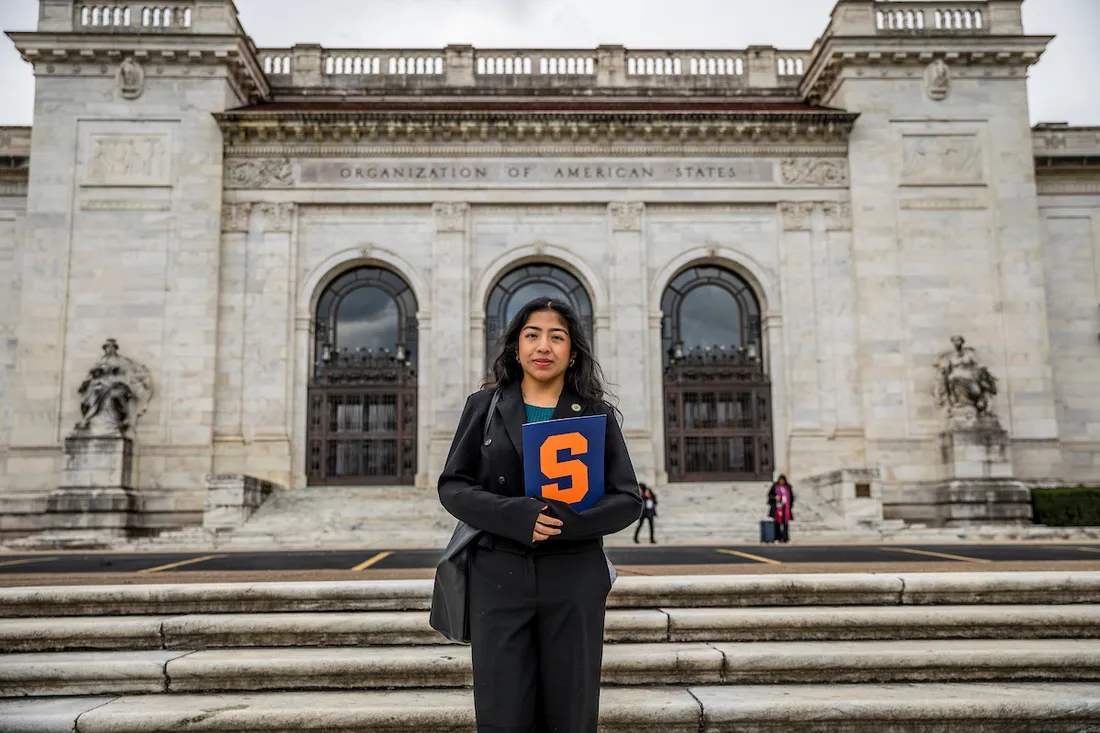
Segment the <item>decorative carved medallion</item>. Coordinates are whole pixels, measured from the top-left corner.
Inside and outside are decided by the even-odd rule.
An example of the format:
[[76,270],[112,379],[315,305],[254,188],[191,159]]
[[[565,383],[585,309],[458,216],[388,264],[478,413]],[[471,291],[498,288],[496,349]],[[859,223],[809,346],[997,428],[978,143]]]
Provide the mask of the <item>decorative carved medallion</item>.
[[145,70],[133,57],[126,57],[121,63],[116,74],[116,82],[122,97],[131,100],[136,99],[143,94],[145,82]]
[[613,231],[641,231],[642,225],[642,214],[644,210],[644,203],[633,203],[613,202],[608,205]]
[[81,419],[75,426],[75,432],[103,435],[125,435],[136,420],[146,409],[153,393],[150,373],[147,368],[119,354],[117,340],[109,338],[102,347],[104,353],[91,369],[78,390],[81,400]]
[[823,204],[823,208],[825,219],[826,230],[833,231],[848,231],[852,229],[851,206],[848,202],[828,202]]
[[292,226],[294,207],[294,203],[262,203],[257,205],[258,210],[265,219],[264,231],[271,232],[290,232]]
[[221,230],[225,232],[247,232],[249,228],[249,218],[253,205],[250,201],[240,203],[229,203],[223,204],[221,226]]
[[781,172],[783,184],[790,185],[843,186],[848,184],[846,161],[837,159],[798,158],[781,160]]
[[469,207],[467,203],[449,203],[433,203],[433,213],[435,217],[437,232],[466,232],[466,217]]
[[936,59],[927,66],[924,73],[924,89],[927,96],[934,101],[941,101],[947,97],[950,84],[950,71],[946,63],[941,59]]
[[293,183],[293,172],[289,159],[283,157],[253,160],[240,160],[228,162],[225,178],[227,188],[242,189],[285,188],[290,187]]
[[779,204],[779,209],[782,216],[784,230],[791,231],[795,231],[799,230],[806,231],[810,230],[814,204],[802,202],[798,203],[784,202]]

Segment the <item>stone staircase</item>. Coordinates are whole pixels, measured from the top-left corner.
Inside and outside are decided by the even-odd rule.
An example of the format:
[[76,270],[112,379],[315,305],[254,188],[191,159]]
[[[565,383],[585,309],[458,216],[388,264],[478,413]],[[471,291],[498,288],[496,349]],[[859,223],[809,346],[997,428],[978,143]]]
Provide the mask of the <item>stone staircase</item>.
[[[946,732],[1100,731],[1100,573],[932,573],[621,578],[609,598],[600,721],[602,733],[652,732]],[[430,581],[358,581],[352,582],[0,588],[0,731],[102,733],[323,731],[327,733],[473,731],[469,648],[447,643],[427,626]]]
[[[197,526],[114,545],[119,549],[290,548],[355,547],[394,549],[445,547],[456,522],[440,505],[435,490],[404,486],[331,487],[276,491],[240,529],[217,534]],[[656,536],[660,544],[727,544],[759,541],[759,521],[766,517],[766,484],[760,483],[684,484],[656,488],[659,500]],[[809,490],[798,495],[796,538],[876,540],[880,535],[850,525]],[[605,539],[608,546],[633,545],[633,527]],[[648,541],[648,525],[641,539]]]

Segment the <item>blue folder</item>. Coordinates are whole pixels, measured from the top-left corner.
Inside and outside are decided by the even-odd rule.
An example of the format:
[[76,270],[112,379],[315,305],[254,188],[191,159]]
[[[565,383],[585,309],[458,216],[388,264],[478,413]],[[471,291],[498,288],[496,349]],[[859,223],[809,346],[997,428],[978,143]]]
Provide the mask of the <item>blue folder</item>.
[[604,494],[604,456],[606,421],[605,414],[523,424],[523,449],[526,495],[565,502],[578,512],[592,507]]

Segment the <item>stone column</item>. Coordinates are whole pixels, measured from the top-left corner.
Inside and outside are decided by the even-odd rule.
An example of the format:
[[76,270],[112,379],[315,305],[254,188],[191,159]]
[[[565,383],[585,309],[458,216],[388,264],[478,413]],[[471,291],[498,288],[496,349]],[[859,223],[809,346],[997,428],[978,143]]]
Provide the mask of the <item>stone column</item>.
[[788,390],[789,368],[786,357],[783,328],[783,318],[779,311],[769,311],[763,318],[763,356],[766,360],[771,381],[771,396],[773,435],[773,467],[777,473],[784,471],[789,464],[790,442],[789,432],[790,420],[790,404],[788,400]]
[[656,478],[650,418],[649,401],[643,397],[650,383],[647,377],[652,366],[649,351],[647,262],[644,232],[644,203],[616,203],[608,205],[610,229],[610,267],[608,291],[611,343],[602,362],[619,398],[619,407],[623,414],[623,429],[635,468],[641,480],[651,482]]
[[428,420],[431,427],[426,479],[430,484],[441,471],[469,390],[468,379],[471,357],[471,339],[468,309],[470,301],[468,203],[435,203],[432,208],[436,230],[432,251],[433,265],[431,287],[433,295],[430,338],[421,340],[420,349],[427,351],[430,360],[431,380],[425,387],[431,391],[431,415],[421,411],[421,420]]
[[292,302],[290,248],[295,209],[293,203],[261,203],[253,210],[260,219],[249,240],[249,252],[244,297],[243,405],[242,425],[244,440],[249,444],[246,473],[285,485],[290,481],[290,431],[287,419],[287,372],[289,359],[290,315]]
[[245,330],[245,284],[248,265],[249,233],[253,202],[225,203],[222,210],[221,239],[222,264],[219,274],[219,292],[216,390],[214,436],[217,464],[214,472],[241,471],[243,467],[234,463],[240,459],[240,448],[243,443],[243,426],[244,369],[243,364]]
[[834,408],[832,418],[832,434],[835,440],[844,442],[837,449],[837,459],[843,461],[843,466],[862,467],[865,460],[861,375],[858,359],[858,304],[852,248],[852,233],[851,206],[848,202],[824,203],[825,235],[823,245],[826,267],[819,280],[828,293],[827,301],[827,314],[831,322],[832,380],[834,395]]
[[646,350],[646,359],[650,366],[647,376],[649,410],[653,421],[651,425],[651,447],[654,457],[654,485],[659,486],[668,484],[668,474],[666,469],[665,436],[664,428],[665,422],[665,408],[663,386],[663,361],[661,333],[663,314],[660,309],[651,309],[648,313],[648,342]]

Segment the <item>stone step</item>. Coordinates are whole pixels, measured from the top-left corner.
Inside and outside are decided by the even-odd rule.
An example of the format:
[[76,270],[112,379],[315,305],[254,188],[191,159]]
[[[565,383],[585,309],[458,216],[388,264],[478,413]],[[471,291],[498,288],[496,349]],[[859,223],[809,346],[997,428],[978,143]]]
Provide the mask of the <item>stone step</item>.
[[[1100,640],[1047,639],[1043,640],[949,640],[833,642],[759,642],[612,644],[605,646],[602,676],[603,685],[785,684],[953,681],[1100,681]],[[0,696],[62,696],[125,693],[428,688],[466,687],[472,684],[469,646],[423,646],[127,651],[8,654],[0,659]]]
[[[748,608],[701,608],[611,609],[606,616],[605,637],[606,642],[773,641],[924,639],[1020,639],[1100,637],[1100,605],[1080,604],[1059,606],[944,606],[931,613],[923,606]],[[204,649],[250,647],[314,647],[448,644],[447,640],[429,627],[427,611],[369,612],[204,614],[176,616],[72,617],[0,619],[0,650],[7,652],[38,652],[98,650]]]
[[[794,685],[773,689],[737,685],[606,689],[601,693],[600,733],[839,733],[874,731],[878,733],[1008,733],[1088,733],[1100,729],[1100,685],[1093,683],[925,683],[921,684]],[[467,690],[400,690],[356,692],[300,692],[160,695],[0,700],[0,731],[46,733],[156,733],[180,730],[196,733],[273,733],[280,731],[327,733],[471,733],[475,730],[472,694]]]
[[[607,601],[611,608],[921,605],[1100,604],[1100,572],[1021,572],[959,573],[859,574],[810,574],[634,577],[619,578]],[[151,585],[18,587],[0,589],[0,618],[30,617],[344,611],[420,611],[429,609],[432,584],[429,580],[175,584]]]

